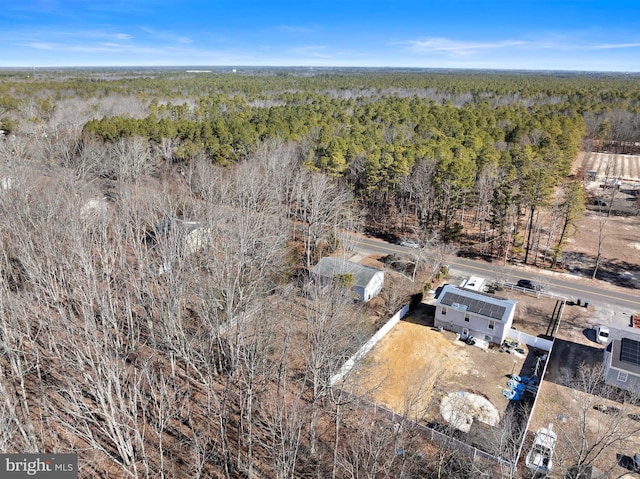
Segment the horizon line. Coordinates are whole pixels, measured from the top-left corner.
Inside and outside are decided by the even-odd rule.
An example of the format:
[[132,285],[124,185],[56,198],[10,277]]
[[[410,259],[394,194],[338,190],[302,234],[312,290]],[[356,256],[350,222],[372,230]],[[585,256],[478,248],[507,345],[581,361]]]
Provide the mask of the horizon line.
[[263,65],[257,64],[253,65],[241,64],[210,65],[206,64],[186,64],[166,65],[141,64],[137,65],[48,65],[16,66],[0,65],[0,70],[27,71],[33,71],[39,69],[49,70],[54,69],[129,69],[142,68],[165,69],[191,69],[196,68],[219,69],[226,68],[237,69],[241,68],[250,69],[298,69],[311,71],[315,69],[322,70],[345,70],[349,69],[370,70],[378,69],[395,70],[422,70],[445,71],[481,71],[504,72],[550,73],[586,73],[633,75],[640,75],[640,71],[604,70],[594,70],[535,68],[525,69],[521,68],[471,67],[431,67],[409,66],[360,66],[294,65]]

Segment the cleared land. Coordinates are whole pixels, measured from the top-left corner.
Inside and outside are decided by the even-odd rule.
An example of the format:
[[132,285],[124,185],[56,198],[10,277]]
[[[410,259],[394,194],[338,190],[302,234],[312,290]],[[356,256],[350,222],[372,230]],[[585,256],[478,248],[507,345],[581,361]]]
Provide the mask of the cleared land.
[[640,181],[640,155],[631,155],[607,153],[598,153],[592,152],[590,153],[582,153],[579,158],[580,166],[586,171],[596,171],[597,178],[603,179],[607,177],[612,178],[619,178],[629,181]]
[[490,424],[496,410],[501,418],[509,403],[502,393],[510,374],[531,374],[531,363],[525,364],[525,355],[514,355],[499,351],[497,347],[487,351],[468,345],[457,339],[454,333],[433,328],[433,307],[423,304],[394,327],[373,349],[359,368],[353,372],[358,378],[358,392],[372,401],[401,414],[408,413],[409,417],[423,423],[447,424],[442,415],[443,400],[452,393],[474,394],[485,399],[493,406],[485,409],[479,405],[472,415],[478,420]]
[[[578,221],[575,235],[570,239],[564,249],[563,260],[565,267],[574,273],[591,278],[600,242],[601,244],[601,261],[597,277],[612,284],[629,288],[640,289],[640,200],[633,193],[636,183],[640,183],[640,156],[599,153],[582,154],[576,159],[573,170],[574,174],[579,175],[594,169],[597,173],[596,180],[584,182],[588,198],[587,210]],[[606,178],[622,178],[622,183],[619,190],[612,188],[601,188]],[[599,206],[594,203],[598,199],[606,201],[608,206]]]
[[[433,307],[423,303],[420,308],[410,314],[376,345],[359,368],[353,372],[358,379],[360,394],[375,403],[425,424],[448,425],[442,411],[449,397],[471,393],[486,400],[488,407],[475,401],[475,407],[469,406],[469,416],[474,418],[480,429],[470,426],[470,432],[465,441],[479,445],[480,435],[491,440],[491,429],[479,424],[483,422],[489,424],[496,410],[501,420],[505,416],[510,404],[501,394],[510,373],[531,374],[536,355],[525,346],[528,355],[526,359],[502,352],[495,347],[486,352],[457,340],[454,334],[433,328]],[[553,423],[559,439],[556,453],[558,470],[568,468],[576,462],[577,438],[581,437],[582,420],[586,426],[586,434],[591,441],[595,441],[612,428],[614,419],[592,408],[597,404],[619,404],[598,396],[589,395],[575,387],[568,387],[557,381],[546,381],[540,389],[538,404],[531,420],[527,441],[532,441],[533,433],[540,427]],[[593,305],[589,309],[569,304],[565,308],[558,334],[559,341],[567,348],[562,354],[561,365],[574,369],[586,358],[594,365],[602,361],[602,346],[593,342],[591,336]],[[555,300],[546,297],[506,290],[498,292],[500,296],[518,299],[514,327],[533,335],[545,334]],[[636,428],[640,433],[640,422],[629,419],[628,414],[640,414],[640,409],[625,405],[618,423],[632,433],[627,439],[618,442],[599,457],[595,465],[602,470],[621,475],[628,471],[620,464],[628,454],[640,449],[640,436],[636,436]]]

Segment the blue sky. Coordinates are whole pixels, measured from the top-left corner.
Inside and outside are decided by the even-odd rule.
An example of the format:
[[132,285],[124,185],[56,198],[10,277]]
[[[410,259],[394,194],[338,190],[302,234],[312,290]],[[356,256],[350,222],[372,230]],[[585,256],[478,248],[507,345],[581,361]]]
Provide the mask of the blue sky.
[[640,0],[386,0],[10,0],[0,7],[0,66],[27,67],[49,66],[220,65],[423,67],[428,68],[476,68],[639,72],[640,68]]

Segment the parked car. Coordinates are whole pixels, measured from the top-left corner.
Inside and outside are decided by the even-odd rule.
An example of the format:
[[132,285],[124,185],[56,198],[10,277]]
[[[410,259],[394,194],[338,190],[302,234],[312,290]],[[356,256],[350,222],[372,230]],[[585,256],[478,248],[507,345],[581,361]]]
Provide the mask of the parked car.
[[516,285],[521,288],[530,290],[538,292],[543,292],[544,288],[540,284],[528,279],[522,279],[518,281]]
[[606,201],[601,199],[598,199],[594,201],[597,206],[608,206],[609,203]]
[[640,453],[636,453],[633,457],[633,467],[635,471],[640,471]]
[[605,326],[597,326],[596,331],[596,342],[600,343],[601,344],[607,344],[609,336],[609,328]]
[[420,246],[418,242],[414,240],[402,240],[400,243],[401,246],[418,249]]

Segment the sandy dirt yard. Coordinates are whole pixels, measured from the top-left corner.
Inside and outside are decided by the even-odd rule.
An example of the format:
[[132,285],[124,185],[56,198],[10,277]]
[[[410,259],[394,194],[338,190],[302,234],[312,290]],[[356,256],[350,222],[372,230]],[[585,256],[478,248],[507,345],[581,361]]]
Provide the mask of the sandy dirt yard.
[[[401,414],[409,411],[409,417],[423,423],[444,422],[440,412],[442,401],[448,394],[462,392],[476,394],[488,400],[501,416],[509,402],[502,394],[509,375],[521,373],[525,357],[501,352],[496,347],[486,351],[457,340],[454,333],[438,330],[432,327],[433,317],[429,306],[425,305],[398,323],[370,352],[364,362],[355,372],[358,378],[358,392],[372,401]],[[487,410],[487,418],[494,412]]]

